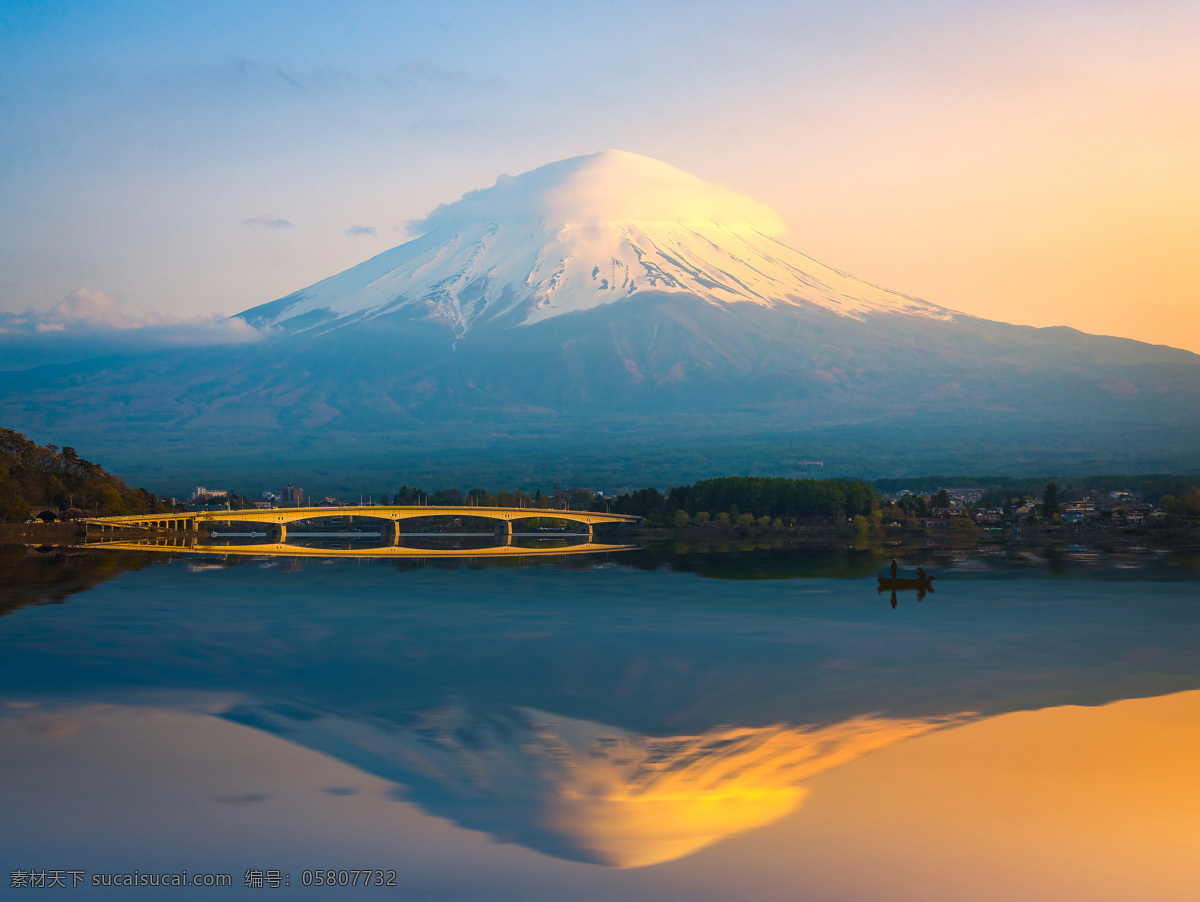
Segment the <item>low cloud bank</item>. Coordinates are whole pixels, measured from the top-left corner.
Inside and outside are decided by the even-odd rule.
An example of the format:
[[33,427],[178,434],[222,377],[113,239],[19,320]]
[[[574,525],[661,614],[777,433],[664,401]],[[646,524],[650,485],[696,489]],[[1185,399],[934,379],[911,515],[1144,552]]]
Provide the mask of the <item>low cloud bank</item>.
[[242,320],[218,315],[206,315],[186,318],[155,311],[125,311],[108,293],[77,288],[48,310],[29,308],[22,312],[0,312],[0,369],[20,368],[77,359],[84,354],[145,350],[161,347],[193,347],[246,344],[261,340],[265,334]]

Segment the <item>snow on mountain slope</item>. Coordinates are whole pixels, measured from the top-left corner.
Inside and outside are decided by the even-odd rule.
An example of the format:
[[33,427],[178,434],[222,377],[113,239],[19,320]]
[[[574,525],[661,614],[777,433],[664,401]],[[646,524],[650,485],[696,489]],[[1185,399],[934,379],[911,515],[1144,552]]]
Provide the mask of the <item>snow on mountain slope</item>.
[[239,314],[255,326],[330,327],[411,307],[420,316],[448,323],[460,336],[477,324],[503,319],[506,324],[529,324],[648,292],[689,293],[715,304],[814,305],[855,318],[885,310],[944,320],[953,314],[946,309],[878,287],[822,265],[776,240],[784,226],[774,211],[759,202],[640,155],[612,150],[549,164],[516,177],[502,176],[493,187],[469,193],[456,202],[440,206],[416,226],[425,234],[346,271],[275,302]]

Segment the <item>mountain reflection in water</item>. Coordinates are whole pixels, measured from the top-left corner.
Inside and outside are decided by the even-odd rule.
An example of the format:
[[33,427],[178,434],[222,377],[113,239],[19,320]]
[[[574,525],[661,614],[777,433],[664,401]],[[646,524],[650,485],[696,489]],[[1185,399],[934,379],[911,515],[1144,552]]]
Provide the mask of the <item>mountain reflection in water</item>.
[[860,717],[824,727],[719,728],[698,736],[649,737],[627,730],[523,708],[504,718],[473,718],[461,707],[429,712],[422,722],[410,727],[358,721],[334,714],[279,705],[273,709],[239,707],[223,715],[236,722],[263,729],[405,786],[402,797],[463,826],[561,858],[623,868],[640,867],[681,857],[725,838],[791,814],[804,798],[803,780],[868,752],[954,722]]
[[[0,768],[16,777],[0,786],[0,810],[11,825],[13,854],[37,857],[52,848],[87,852],[101,833],[156,862],[185,866],[195,850],[247,847],[246,856],[293,863],[301,852],[343,867],[366,846],[424,876],[410,896],[458,895],[465,898],[745,898],[745,885],[704,869],[721,860],[730,873],[787,874],[795,861],[820,871],[823,833],[804,824],[838,826],[819,789],[871,772],[876,792],[898,793],[873,762],[905,759],[905,748],[944,748],[944,736],[978,735],[1025,712],[1060,711],[1036,723],[1074,723],[1068,705],[1097,706],[1200,689],[1200,617],[1196,617],[1194,561],[1130,556],[1142,570],[1102,568],[1095,561],[996,559],[930,552],[903,560],[937,574],[938,593],[893,611],[879,601],[876,578],[883,553],[744,549],[738,552],[649,550],[491,562],[147,555],[101,548],[79,556],[23,549],[12,572],[30,579],[0,622]],[[901,895],[878,886],[855,896],[832,878],[826,898],[966,898],[961,894]],[[950,786],[943,797],[968,836],[986,827]],[[517,874],[562,876],[554,891],[518,884]],[[674,874],[675,891],[656,885],[605,881]],[[1146,726],[1139,760],[1153,768],[1155,732]],[[849,840],[829,855],[884,857]],[[463,882],[473,874],[498,876],[510,892]],[[431,866],[427,832],[448,851]],[[1116,772],[1108,763],[1093,787],[1101,795]],[[795,873],[770,898],[794,898]],[[1070,756],[1059,752],[1044,766],[1070,770]],[[1173,778],[1182,792],[1194,778],[1176,768]],[[728,863],[750,850],[757,865]],[[870,819],[870,798],[854,809]]]

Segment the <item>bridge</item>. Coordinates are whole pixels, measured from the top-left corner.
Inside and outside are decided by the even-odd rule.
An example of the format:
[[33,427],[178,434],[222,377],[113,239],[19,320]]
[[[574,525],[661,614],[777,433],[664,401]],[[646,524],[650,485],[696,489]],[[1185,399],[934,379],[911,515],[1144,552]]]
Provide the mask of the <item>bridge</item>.
[[278,543],[286,541],[288,525],[305,520],[339,517],[371,518],[389,525],[390,537],[386,529],[380,534],[396,545],[400,536],[400,522],[407,520],[430,518],[477,518],[493,521],[497,538],[511,539],[513,522],[523,520],[555,520],[579,525],[578,535],[591,537],[594,526],[602,524],[635,524],[641,522],[639,517],[601,512],[555,509],[464,506],[363,506],[313,507],[203,511],[154,515],[135,515],[80,519],[89,531],[94,527],[101,531],[147,530],[156,531],[198,531],[201,526],[212,523],[236,523],[269,525],[278,531]]
[[432,548],[415,548],[399,546],[388,546],[348,549],[317,548],[279,543],[244,545],[211,545],[196,543],[184,538],[165,537],[160,534],[158,538],[124,541],[120,540],[89,544],[83,547],[128,551],[225,556],[316,558],[348,557],[353,558],[425,559],[436,558],[453,558],[458,559],[544,557],[618,552],[636,550],[637,545],[609,545],[584,542],[572,545],[553,547],[520,547],[512,545],[499,545],[470,549]]

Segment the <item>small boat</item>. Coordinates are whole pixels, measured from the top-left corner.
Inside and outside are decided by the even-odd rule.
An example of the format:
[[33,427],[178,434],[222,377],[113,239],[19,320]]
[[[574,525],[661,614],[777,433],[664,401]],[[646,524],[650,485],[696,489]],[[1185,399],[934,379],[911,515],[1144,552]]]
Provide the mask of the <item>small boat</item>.
[[905,590],[912,589],[933,591],[932,584],[934,577],[928,576],[924,578],[904,578],[898,577],[890,578],[881,575],[877,577],[880,590]]

